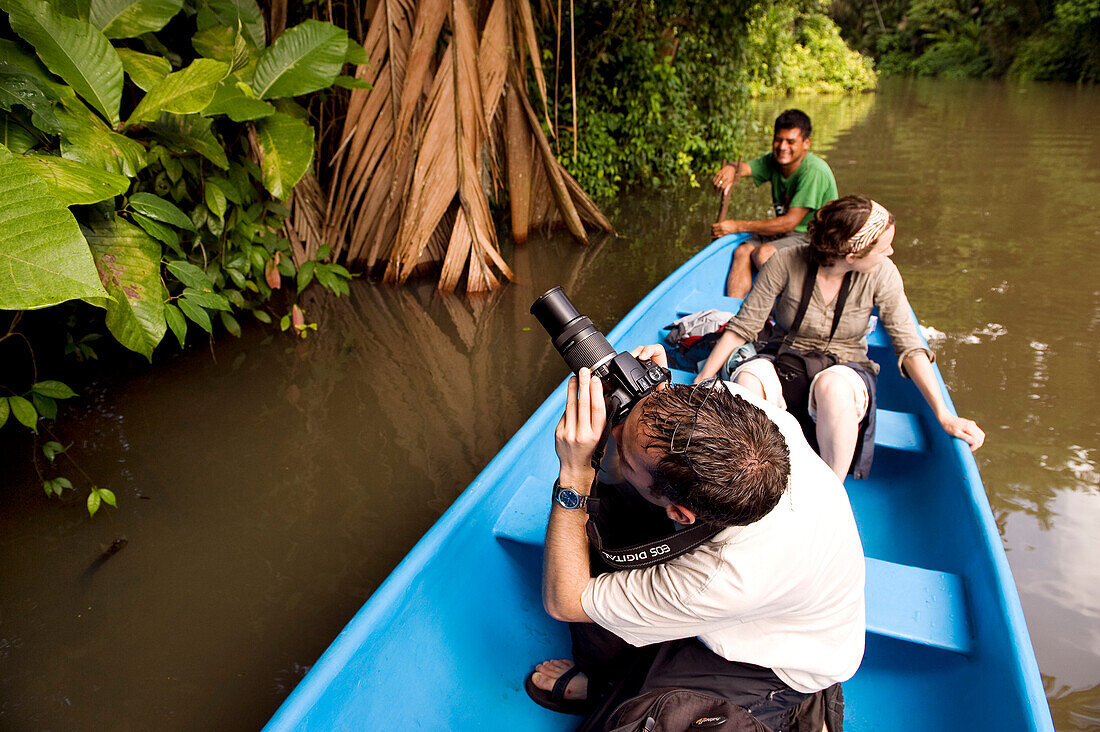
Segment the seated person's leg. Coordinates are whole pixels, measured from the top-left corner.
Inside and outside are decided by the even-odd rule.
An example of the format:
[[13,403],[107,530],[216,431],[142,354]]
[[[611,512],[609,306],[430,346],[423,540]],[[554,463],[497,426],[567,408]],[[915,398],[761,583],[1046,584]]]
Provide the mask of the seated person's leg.
[[752,282],[752,255],[755,249],[760,243],[760,239],[754,236],[741,244],[734,250],[729,271],[727,277],[725,294],[729,297],[744,298],[750,289]]
[[766,261],[778,251],[785,248],[808,243],[809,239],[807,234],[799,232],[791,232],[791,233],[770,239],[766,243],[759,247],[753,252],[752,261],[757,270],[763,266]]
[[855,370],[843,365],[836,365],[824,370],[816,375],[810,386],[809,414],[816,421],[816,434],[822,458],[842,481],[849,471],[857,443],[859,426],[868,409],[869,397],[865,383]]
[[786,410],[786,405],[783,396],[781,383],[775,369],[773,362],[765,358],[754,358],[743,363],[736,368],[732,375],[732,380],[768,402]]

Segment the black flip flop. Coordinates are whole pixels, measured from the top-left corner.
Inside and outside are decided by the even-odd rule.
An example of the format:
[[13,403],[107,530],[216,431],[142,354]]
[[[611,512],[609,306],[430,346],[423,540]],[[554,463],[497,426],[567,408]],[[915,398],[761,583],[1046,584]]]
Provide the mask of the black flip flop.
[[534,671],[525,678],[525,689],[530,698],[539,705],[552,711],[565,714],[580,715],[586,715],[594,709],[594,703],[588,699],[566,699],[564,695],[569,682],[581,671],[575,664],[560,676],[555,683],[552,690],[547,691],[536,686],[533,680]]

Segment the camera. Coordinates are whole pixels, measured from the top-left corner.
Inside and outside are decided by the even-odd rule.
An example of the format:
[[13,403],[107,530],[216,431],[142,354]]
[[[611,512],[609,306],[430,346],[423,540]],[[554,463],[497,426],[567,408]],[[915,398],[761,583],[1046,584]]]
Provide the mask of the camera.
[[530,310],[550,336],[553,344],[572,372],[577,373],[581,367],[588,367],[594,376],[601,378],[608,405],[608,418],[612,425],[622,421],[638,401],[653,391],[660,383],[670,381],[671,372],[649,361],[640,361],[628,353],[617,353],[588,317],[580,315],[561,287],[557,285],[535,300]]

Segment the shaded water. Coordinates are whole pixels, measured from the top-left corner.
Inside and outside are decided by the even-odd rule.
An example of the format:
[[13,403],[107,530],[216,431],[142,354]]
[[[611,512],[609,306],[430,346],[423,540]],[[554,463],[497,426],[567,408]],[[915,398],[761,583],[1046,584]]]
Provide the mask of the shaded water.
[[[520,282],[497,294],[469,301],[435,295],[428,286],[397,290],[359,281],[341,301],[308,295],[304,306],[320,330],[304,342],[260,329],[170,358],[152,369],[138,363],[96,382],[91,397],[67,409],[58,432],[90,479],[115,491],[120,503],[89,520],[80,499],[47,501],[26,458],[30,444],[4,430],[0,459],[0,729],[253,729],[261,725],[370,593],[566,373],[526,308],[545,288],[562,283],[581,310],[607,330],[649,289],[704,244],[717,203],[706,190],[623,196],[609,213],[623,236],[582,250],[560,236],[509,253]],[[896,256],[915,310],[929,332],[959,412],[977,419],[990,436],[977,458],[1003,535],[1059,730],[1100,726],[1100,647],[1099,488],[1100,270],[1090,246],[1100,233],[1100,91],[1066,86],[1011,87],[988,83],[890,82],[877,94],[845,99],[784,100],[760,105],[762,150],[776,111],[798,103],[815,117],[815,149],[833,165],[841,192],[865,192],[886,204],[897,216]],[[730,211],[761,215],[768,204],[767,190],[738,189]],[[118,538],[126,545],[102,559]],[[63,471],[84,486],[76,468]]]

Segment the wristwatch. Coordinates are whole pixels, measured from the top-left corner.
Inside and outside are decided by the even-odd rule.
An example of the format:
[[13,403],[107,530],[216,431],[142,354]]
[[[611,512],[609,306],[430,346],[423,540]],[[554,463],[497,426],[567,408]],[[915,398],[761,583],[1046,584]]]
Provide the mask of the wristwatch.
[[566,509],[583,509],[587,507],[588,497],[580,494],[572,488],[566,487],[562,487],[559,480],[555,480],[553,492],[553,496],[556,503]]

